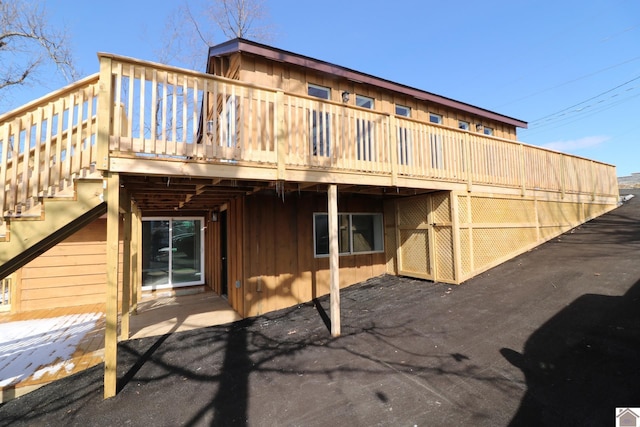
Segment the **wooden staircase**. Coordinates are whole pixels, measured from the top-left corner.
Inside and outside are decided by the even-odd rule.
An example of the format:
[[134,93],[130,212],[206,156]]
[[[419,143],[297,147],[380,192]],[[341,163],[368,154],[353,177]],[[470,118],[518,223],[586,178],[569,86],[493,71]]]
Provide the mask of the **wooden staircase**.
[[15,217],[5,217],[0,232],[0,278],[5,277],[102,215],[106,212],[106,204],[104,200],[103,180],[99,178],[75,180],[73,194],[44,199],[39,206],[39,215],[34,208],[31,213]]
[[0,116],[0,223],[0,280],[4,278],[106,212],[104,182],[101,171],[96,169],[98,154],[97,118],[98,114],[98,75],[93,75]]

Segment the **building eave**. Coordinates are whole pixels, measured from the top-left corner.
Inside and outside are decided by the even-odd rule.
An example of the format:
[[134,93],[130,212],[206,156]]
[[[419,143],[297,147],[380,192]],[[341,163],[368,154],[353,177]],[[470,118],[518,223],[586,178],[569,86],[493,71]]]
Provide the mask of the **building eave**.
[[[209,48],[209,60],[213,57],[222,57],[240,52],[259,56],[271,60],[312,69],[356,82],[381,88],[415,98],[419,100],[437,104],[461,111],[469,114],[521,128],[528,128],[527,122],[469,104],[429,92],[398,83],[324,61],[243,39],[234,39]],[[206,71],[211,72],[210,68],[211,62],[209,61]]]

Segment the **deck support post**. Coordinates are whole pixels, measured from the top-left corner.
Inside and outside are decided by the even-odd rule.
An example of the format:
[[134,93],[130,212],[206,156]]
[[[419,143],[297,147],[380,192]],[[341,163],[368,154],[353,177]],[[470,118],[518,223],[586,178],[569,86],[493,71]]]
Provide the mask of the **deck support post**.
[[331,184],[328,188],[328,216],[329,238],[330,270],[330,310],[331,332],[332,336],[337,337],[341,335],[340,314],[339,259],[338,230],[337,188],[336,184]]
[[132,275],[132,261],[131,257],[132,251],[132,241],[131,237],[132,231],[132,203],[128,196],[123,202],[122,206],[124,210],[123,235],[123,281],[122,290],[123,294],[122,299],[121,325],[120,340],[129,340],[130,323],[129,319],[130,313],[131,291]]
[[400,132],[397,128],[397,120],[395,115],[391,115],[388,120],[388,141],[390,152],[391,172],[392,182],[392,186],[397,187],[398,179],[398,150],[401,142],[399,137],[399,132]]
[[142,251],[141,239],[142,227],[141,213],[137,205],[133,204],[132,207],[132,213],[131,254],[131,266],[132,270],[131,275],[131,285],[132,289],[131,296],[131,314],[137,314],[137,306],[139,297],[138,292],[141,281],[142,263],[141,255]]
[[119,253],[119,193],[120,181],[118,173],[107,173],[107,180],[107,257],[106,279],[107,283],[106,300],[106,317],[104,367],[104,399],[114,397],[117,390],[117,333],[118,311],[118,275]]
[[113,95],[112,59],[108,57],[100,57],[100,78],[98,88],[97,136],[96,146],[97,156],[96,168],[100,170],[109,170],[109,148],[111,131],[112,127]]

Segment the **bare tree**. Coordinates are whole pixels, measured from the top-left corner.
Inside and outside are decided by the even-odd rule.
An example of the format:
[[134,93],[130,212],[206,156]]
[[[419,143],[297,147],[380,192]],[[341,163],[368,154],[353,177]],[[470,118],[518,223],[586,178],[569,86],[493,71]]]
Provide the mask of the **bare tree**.
[[272,33],[272,28],[266,23],[268,15],[264,0],[220,0],[210,3],[210,7],[207,9],[208,15],[228,39],[237,38],[242,38],[260,40],[264,40],[270,37]]
[[208,47],[220,42],[216,40],[216,35],[221,33],[224,39],[243,38],[259,41],[268,41],[274,36],[274,29],[270,22],[265,0],[202,0],[198,2],[185,1],[172,11],[165,22],[165,26],[162,32],[161,47],[155,51],[156,58],[159,62],[179,65],[198,70],[204,66]]
[[12,0],[0,0],[0,90],[13,86],[25,84],[34,78],[38,70],[47,63],[52,63],[67,81],[72,81],[77,78],[65,32],[53,29],[48,23],[45,9],[39,1]]

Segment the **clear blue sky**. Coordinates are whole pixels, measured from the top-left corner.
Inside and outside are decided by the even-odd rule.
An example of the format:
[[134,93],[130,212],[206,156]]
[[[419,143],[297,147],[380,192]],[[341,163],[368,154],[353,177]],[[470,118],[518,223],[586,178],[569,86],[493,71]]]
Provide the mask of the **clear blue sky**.
[[[619,176],[640,171],[640,0],[483,0],[440,1],[426,0],[395,1],[371,0],[266,0],[274,35],[268,44],[469,103],[529,122],[529,130],[519,130],[519,139],[527,143],[544,146],[616,165]],[[77,65],[83,76],[99,71],[96,52],[101,51],[152,60],[166,19],[178,2],[167,0],[111,0],[107,2],[72,0],[44,0],[53,24],[68,26]],[[0,111],[5,111],[62,86],[59,80],[47,79],[47,84],[16,91],[0,102]],[[202,69],[206,61],[206,49],[202,49]],[[224,42],[221,33],[214,42]]]

